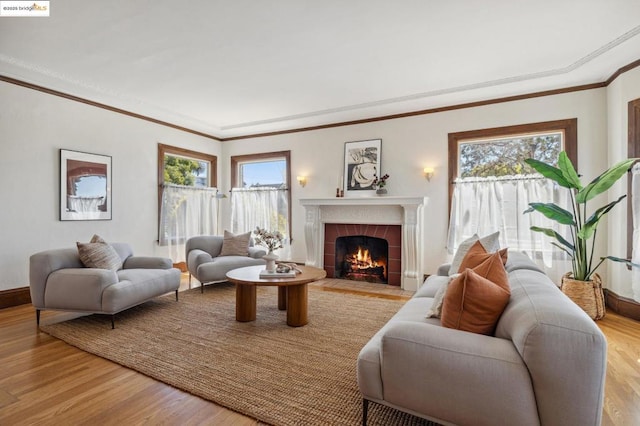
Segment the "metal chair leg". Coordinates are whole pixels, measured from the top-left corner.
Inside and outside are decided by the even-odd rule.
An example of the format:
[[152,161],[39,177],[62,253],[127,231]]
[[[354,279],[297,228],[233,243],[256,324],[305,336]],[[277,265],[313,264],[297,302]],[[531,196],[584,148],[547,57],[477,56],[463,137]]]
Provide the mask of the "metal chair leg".
[[362,426],[366,426],[367,422],[368,409],[368,405],[369,401],[368,400],[363,398],[363,402],[362,411],[363,412],[362,417]]

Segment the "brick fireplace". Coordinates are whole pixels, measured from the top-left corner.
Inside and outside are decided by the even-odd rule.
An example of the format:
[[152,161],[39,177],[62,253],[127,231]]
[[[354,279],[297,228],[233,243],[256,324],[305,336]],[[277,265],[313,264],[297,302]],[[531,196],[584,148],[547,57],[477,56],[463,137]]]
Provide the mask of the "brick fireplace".
[[[386,241],[388,249],[385,260],[385,266],[386,270],[383,283],[399,286],[401,285],[401,225],[395,225],[342,224],[329,223],[325,224],[324,253],[324,268],[327,272],[327,277],[344,278],[340,271],[340,267],[336,268],[336,262],[339,261],[336,251],[336,244],[339,238],[352,237],[356,238],[361,237],[366,241],[366,237],[371,237]],[[362,281],[371,281],[362,277]]]
[[383,236],[389,243],[389,284],[400,285],[403,289],[416,291],[423,280],[423,207],[427,201],[427,197],[407,197],[386,196],[382,197],[353,197],[310,199],[301,199],[300,202],[305,209],[305,242],[307,253],[306,264],[326,269],[329,277],[334,276],[336,268],[335,261],[335,239],[343,234],[377,237]]

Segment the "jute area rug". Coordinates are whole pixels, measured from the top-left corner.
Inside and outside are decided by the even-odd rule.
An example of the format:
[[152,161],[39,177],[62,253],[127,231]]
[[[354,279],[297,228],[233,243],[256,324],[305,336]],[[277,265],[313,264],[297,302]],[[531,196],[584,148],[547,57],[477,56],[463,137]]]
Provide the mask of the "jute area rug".
[[[170,294],[116,315],[116,330],[111,330],[109,317],[94,315],[40,327],[43,331],[83,350],[113,361],[168,384],[268,424],[277,425],[361,425],[362,403],[356,380],[356,361],[359,351],[399,308],[405,302],[325,291],[309,287],[309,324],[295,329],[286,325],[286,312],[277,310],[277,287],[258,287],[257,321],[245,323],[235,322],[235,287],[225,283],[207,286],[203,295],[199,289],[181,292],[179,302]],[[377,404],[369,404],[369,425],[429,425],[426,421]]]

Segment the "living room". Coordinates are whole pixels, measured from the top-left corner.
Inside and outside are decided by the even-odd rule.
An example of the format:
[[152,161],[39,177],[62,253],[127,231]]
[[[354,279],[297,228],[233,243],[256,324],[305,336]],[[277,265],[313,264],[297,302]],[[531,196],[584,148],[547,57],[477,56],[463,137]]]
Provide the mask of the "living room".
[[[389,196],[426,197],[420,274],[435,274],[438,266],[452,259],[447,247],[449,216],[449,133],[570,119],[577,119],[577,168],[587,182],[611,165],[628,157],[628,104],[640,96],[640,70],[637,52],[638,27],[623,20],[638,10],[628,1],[617,18],[628,26],[614,27],[591,45],[600,48],[627,34],[627,38],[606,51],[589,56],[598,49],[575,52],[563,65],[562,72],[537,78],[527,72],[522,78],[457,93],[445,103],[432,94],[429,105],[416,107],[409,98],[397,102],[393,110],[378,108],[373,102],[360,109],[337,111],[339,104],[299,106],[297,113],[280,113],[278,105],[288,99],[285,88],[273,100],[273,117],[290,117],[270,128],[265,115],[261,124],[246,103],[247,118],[229,117],[225,123],[229,128],[220,132],[205,130],[196,119],[177,121],[178,115],[144,114],[146,104],[128,96],[127,86],[103,87],[88,74],[66,75],[52,63],[49,70],[38,67],[38,50],[34,47],[26,57],[15,57],[9,45],[30,35],[20,27],[28,19],[40,21],[28,23],[40,41],[49,30],[65,43],[69,43],[62,29],[74,20],[67,7],[51,1],[50,18],[1,18],[0,123],[4,140],[0,147],[0,175],[5,183],[3,208],[0,212],[4,241],[0,248],[0,294],[7,300],[21,300],[29,290],[29,256],[42,250],[72,246],[97,234],[109,241],[127,241],[139,254],[165,256],[165,248],[158,245],[158,144],[162,144],[216,156],[217,160],[216,187],[224,194],[231,189],[231,156],[290,151],[291,241],[288,260],[304,264],[308,259],[305,231],[305,210],[301,200],[335,197],[337,183],[343,181],[345,143],[381,139],[381,171],[390,175],[386,186]],[[111,156],[112,163],[112,220],[90,221],[60,221],[60,149]],[[597,248],[600,253],[623,256],[627,253],[627,211],[620,206],[609,213]],[[601,271],[606,288],[621,298],[634,300],[630,274],[623,265],[607,263]],[[620,50],[624,51],[595,78],[577,77],[573,75],[607,60]],[[228,198],[220,200],[220,234],[231,221],[231,205]],[[117,72],[135,71],[145,54],[143,49]],[[611,200],[628,192],[622,180],[610,194]],[[294,115],[324,110],[309,123]],[[364,104],[362,96],[341,100],[342,105]],[[258,84],[261,79],[246,71],[247,85]],[[60,62],[74,59],[74,53],[59,51]],[[80,68],[91,55],[89,50],[75,60]],[[427,181],[423,169],[433,168],[433,176]],[[234,130],[230,124],[257,122]],[[306,176],[306,186],[297,183],[295,176]],[[375,100],[396,98],[400,95],[387,94]],[[95,61],[107,67],[109,56]],[[367,91],[366,83],[353,90]],[[406,93],[426,93],[430,88]],[[55,51],[55,43],[43,47]],[[435,57],[431,63],[441,66]],[[497,79],[487,78],[473,83]],[[303,57],[313,65],[312,58]]]

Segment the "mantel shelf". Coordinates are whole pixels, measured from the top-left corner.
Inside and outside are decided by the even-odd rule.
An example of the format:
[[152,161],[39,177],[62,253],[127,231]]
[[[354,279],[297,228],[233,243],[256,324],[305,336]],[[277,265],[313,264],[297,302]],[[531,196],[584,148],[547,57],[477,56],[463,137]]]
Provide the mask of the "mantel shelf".
[[409,196],[377,196],[373,197],[339,197],[327,198],[299,199],[302,206],[339,206],[380,205],[398,206],[407,205],[425,205],[427,201],[427,197]]

